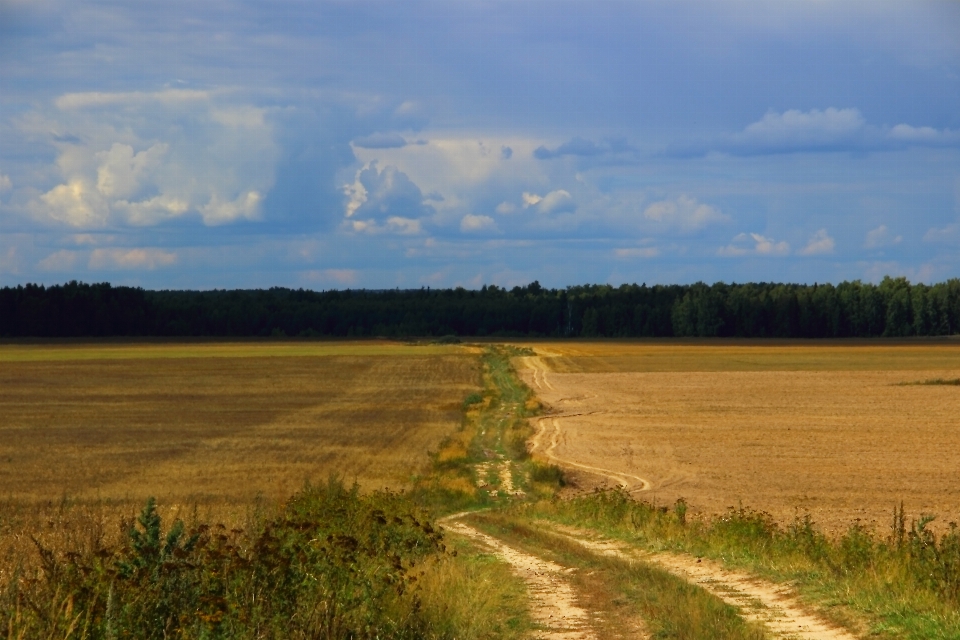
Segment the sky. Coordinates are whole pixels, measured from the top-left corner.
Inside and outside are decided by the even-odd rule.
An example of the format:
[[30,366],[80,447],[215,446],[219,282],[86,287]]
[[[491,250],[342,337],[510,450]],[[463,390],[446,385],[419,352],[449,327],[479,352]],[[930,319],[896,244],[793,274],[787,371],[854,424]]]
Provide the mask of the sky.
[[888,274],[929,283],[960,277],[960,2],[718,1],[583,2],[577,1],[193,1],[0,0],[0,285],[79,281],[181,289],[292,287],[312,289],[452,287],[644,283],[878,281]]

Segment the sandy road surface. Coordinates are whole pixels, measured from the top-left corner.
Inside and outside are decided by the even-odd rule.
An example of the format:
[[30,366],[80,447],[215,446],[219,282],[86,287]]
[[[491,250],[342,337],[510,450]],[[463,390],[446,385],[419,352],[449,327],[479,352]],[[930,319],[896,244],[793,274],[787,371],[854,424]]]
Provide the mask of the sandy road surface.
[[531,601],[531,612],[533,619],[543,628],[534,636],[546,640],[596,640],[597,636],[591,628],[588,612],[578,604],[574,590],[564,575],[571,570],[554,563],[522,552],[458,520],[456,515],[442,521],[444,528],[468,538],[490,549],[500,558],[510,564],[513,570],[526,583]]
[[604,555],[654,564],[683,579],[697,584],[720,599],[738,608],[745,619],[759,622],[767,627],[774,638],[805,640],[855,640],[855,636],[844,630],[835,628],[807,610],[800,602],[796,594],[789,588],[740,572],[728,570],[718,563],[681,554],[669,553],[653,553],[632,549],[621,543],[598,536],[592,532],[541,521],[540,524],[589,549]]

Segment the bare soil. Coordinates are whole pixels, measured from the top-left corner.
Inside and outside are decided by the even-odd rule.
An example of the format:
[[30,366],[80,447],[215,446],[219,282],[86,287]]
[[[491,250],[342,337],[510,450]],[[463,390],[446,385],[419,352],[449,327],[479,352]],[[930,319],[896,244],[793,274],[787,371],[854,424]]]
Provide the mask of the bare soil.
[[[718,513],[740,504],[765,511],[785,522],[806,511],[828,531],[842,531],[856,519],[882,530],[888,526],[894,504],[904,501],[908,515],[935,513],[941,524],[960,519],[960,387],[900,383],[960,377],[960,350],[953,343],[882,347],[752,346],[678,348],[674,362],[663,345],[627,345],[621,355],[610,354],[611,345],[537,345],[541,356],[518,360],[523,377],[549,409],[541,425],[542,450],[555,460],[579,470],[582,484],[649,484],[647,498],[667,505],[682,496],[701,512]],[[594,347],[601,355],[588,355]]]

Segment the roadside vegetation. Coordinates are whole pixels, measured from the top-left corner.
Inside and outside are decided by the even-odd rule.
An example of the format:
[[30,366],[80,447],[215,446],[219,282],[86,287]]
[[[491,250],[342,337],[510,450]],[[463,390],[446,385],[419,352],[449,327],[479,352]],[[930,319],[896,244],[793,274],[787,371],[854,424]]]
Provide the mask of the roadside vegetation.
[[901,504],[894,509],[887,535],[871,532],[855,522],[841,537],[827,537],[807,516],[781,527],[769,514],[740,507],[714,518],[689,518],[687,505],[681,500],[669,507],[639,500],[620,489],[608,489],[561,500],[548,500],[514,505],[499,516],[506,522],[535,526],[536,521],[549,521],[598,531],[607,536],[651,551],[673,551],[714,559],[777,582],[792,584],[805,599],[839,624],[879,637],[904,638],[960,638],[960,531],[954,523],[940,536],[928,529],[932,515],[908,522]]

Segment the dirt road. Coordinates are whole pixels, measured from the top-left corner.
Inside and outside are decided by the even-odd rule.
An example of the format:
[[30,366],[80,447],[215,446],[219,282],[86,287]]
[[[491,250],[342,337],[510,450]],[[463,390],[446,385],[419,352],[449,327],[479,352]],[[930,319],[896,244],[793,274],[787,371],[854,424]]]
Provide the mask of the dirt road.
[[531,602],[531,615],[541,628],[535,637],[547,640],[596,640],[597,636],[591,627],[588,611],[579,605],[575,591],[565,576],[571,570],[554,563],[520,551],[464,523],[453,516],[442,521],[444,528],[468,538],[488,549],[511,566],[514,572],[526,583]]

